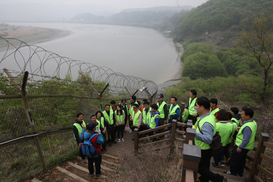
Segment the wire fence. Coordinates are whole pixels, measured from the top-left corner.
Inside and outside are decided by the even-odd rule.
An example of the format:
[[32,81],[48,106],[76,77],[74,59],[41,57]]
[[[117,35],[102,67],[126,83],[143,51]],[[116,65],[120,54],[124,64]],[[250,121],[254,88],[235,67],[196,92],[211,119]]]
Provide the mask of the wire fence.
[[[115,72],[109,68],[105,67],[100,67],[91,63],[88,63],[77,60],[73,60],[69,58],[61,56],[55,53],[48,51],[41,47],[37,46],[29,45],[26,43],[17,39],[11,38],[0,38],[0,64],[2,69],[5,68],[15,73],[19,73],[23,74],[27,70],[30,74],[29,80],[33,81],[37,81],[43,79],[63,79],[68,77],[73,81],[79,77],[79,73],[84,73],[89,75],[93,82],[97,82],[106,84],[109,83],[109,90],[111,94],[127,93],[126,86],[131,93],[146,86],[151,95],[156,93],[158,88],[155,82],[147,80],[137,77],[129,75],[124,75],[121,73]],[[103,87],[101,88],[96,88],[98,92],[102,91]],[[138,97],[143,93],[137,93]]]
[[[41,47],[30,45],[17,39],[0,37],[0,144],[1,159],[0,168],[0,178],[4,181],[21,181],[45,169],[63,162],[74,157],[78,153],[78,148],[74,139],[72,130],[72,126],[76,118],[76,114],[80,112],[84,113],[84,120],[88,123],[90,120],[90,115],[101,109],[103,105],[108,104],[110,100],[115,100],[119,102],[121,98],[128,98],[134,94],[140,101],[140,98],[147,98],[151,99],[158,91],[157,85],[152,81],[147,80],[129,75],[124,75],[121,73],[117,73],[106,67],[100,67],[93,64],[71,59],[46,50]],[[53,130],[55,132],[44,132]],[[66,128],[63,132],[61,128]],[[42,132],[42,134],[32,134]]]
[[[76,113],[81,112],[85,114],[85,120],[89,121],[89,116],[101,108],[104,104],[109,103],[109,99],[118,101],[122,98],[128,98],[135,93],[137,98],[146,98],[155,95],[158,89],[156,84],[152,81],[145,80],[140,78],[115,72],[109,68],[97,66],[93,64],[71,59],[46,50],[41,47],[30,45],[17,39],[0,37],[0,111],[0,115],[1,119],[0,124],[0,142],[12,139],[21,136],[27,135],[32,133],[23,102],[18,89],[4,71],[5,67],[18,83],[18,85],[22,85],[25,71],[29,72],[26,89],[29,105],[35,124],[36,132],[51,130],[68,127],[72,125],[76,118]],[[145,87],[145,92],[139,92]],[[7,99],[7,96],[12,96],[12,98]]]

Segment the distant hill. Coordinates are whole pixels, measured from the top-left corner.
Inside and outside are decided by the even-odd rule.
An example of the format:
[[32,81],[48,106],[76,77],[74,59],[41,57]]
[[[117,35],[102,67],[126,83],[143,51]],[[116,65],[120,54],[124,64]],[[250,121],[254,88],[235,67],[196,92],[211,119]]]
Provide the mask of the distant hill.
[[90,13],[81,13],[83,14],[79,14],[74,17],[70,19],[70,22],[75,22],[90,23],[101,23],[105,21],[105,17],[103,16],[97,16]]
[[98,16],[110,16],[113,14],[120,12],[121,11],[109,6],[104,5],[90,5],[88,4],[76,6],[77,5],[58,4],[42,3],[36,2],[38,3],[0,3],[0,22],[20,21],[37,22],[57,22],[70,20],[70,19],[78,14],[85,12],[88,12]]
[[121,12],[134,12],[149,11],[155,11],[153,12],[157,11],[155,12],[167,11],[180,12],[182,10],[190,10],[194,8],[195,7],[189,6],[177,6],[173,7],[167,6],[161,6],[157,7],[144,8],[140,8],[126,9]]
[[187,12],[194,7],[189,6],[173,7],[162,6],[164,7],[139,8],[135,9],[126,9],[119,13],[113,14],[112,16],[106,17],[96,16],[90,13],[79,14],[72,18],[70,22],[91,23],[109,24],[116,25],[137,26],[142,27],[153,28],[159,30],[172,30],[175,26],[177,24],[177,20],[180,12],[182,14]]
[[226,39],[230,39],[236,36],[241,30],[250,28],[253,20],[257,17],[263,14],[266,16],[269,16],[273,14],[273,0],[210,0],[186,14],[181,14],[178,19],[178,24],[172,32],[176,41],[181,41],[194,38],[195,41],[206,42],[213,42],[217,44],[227,43]]

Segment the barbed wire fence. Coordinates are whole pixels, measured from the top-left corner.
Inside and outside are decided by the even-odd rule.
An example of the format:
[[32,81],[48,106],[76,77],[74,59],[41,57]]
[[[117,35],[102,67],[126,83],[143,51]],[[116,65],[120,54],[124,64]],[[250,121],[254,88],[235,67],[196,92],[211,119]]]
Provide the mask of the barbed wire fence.
[[[9,181],[8,176],[14,176],[9,180],[21,179],[20,175],[25,177],[52,165],[54,159],[63,159],[69,157],[76,150],[73,137],[73,131],[68,134],[60,133],[49,134],[45,131],[49,131],[67,128],[71,131],[72,125],[76,118],[76,114],[80,112],[84,113],[85,119],[88,123],[90,114],[94,114],[97,110],[101,110],[102,106],[112,100],[120,101],[121,98],[129,99],[134,94],[139,100],[146,98],[152,100],[158,90],[157,85],[152,81],[133,76],[115,72],[109,68],[105,67],[100,67],[93,64],[71,59],[46,50],[42,47],[31,45],[17,39],[0,37],[0,118],[0,152],[5,153],[0,160],[6,162],[0,163],[0,169],[5,172],[0,173],[0,177]],[[31,155],[23,154],[22,151],[32,150]],[[42,132],[45,132],[41,137],[31,135]],[[40,160],[45,166],[40,166],[35,163]],[[26,136],[34,140],[22,140]],[[11,140],[17,140],[7,146],[6,146]],[[63,140],[68,141],[67,145],[63,145]],[[25,101],[27,99],[28,110]],[[72,151],[66,151],[67,147]],[[26,159],[29,163],[23,163]],[[25,171],[33,171],[31,174]],[[55,139],[52,144],[51,138]],[[41,159],[42,155],[46,160]],[[25,100],[24,99],[24,89],[25,91]],[[21,139],[17,141],[18,137]]]

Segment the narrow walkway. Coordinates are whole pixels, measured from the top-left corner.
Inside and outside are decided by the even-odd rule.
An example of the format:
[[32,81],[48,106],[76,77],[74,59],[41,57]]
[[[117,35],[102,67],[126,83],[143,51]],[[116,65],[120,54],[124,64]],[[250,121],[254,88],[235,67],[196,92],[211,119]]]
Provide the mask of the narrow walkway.
[[129,134],[130,129],[127,126],[124,133],[124,142],[118,142],[118,141],[117,137],[116,140],[117,144],[112,144],[112,146],[106,146],[107,151],[103,153],[105,154],[109,154],[115,156],[117,156],[132,153],[134,152],[134,141],[132,141],[132,139],[134,136],[134,134],[133,133]]
[[[111,147],[107,145],[107,151],[103,153],[105,154],[109,154],[115,156],[130,154],[134,152],[134,141],[132,141],[133,136],[134,138],[134,133],[129,133],[130,130],[127,126],[124,133],[124,142],[118,142],[118,138],[117,140],[116,138],[117,144],[112,144],[112,146]],[[210,166],[210,170],[221,175],[223,175],[227,177],[229,182],[236,182],[244,180],[242,179],[244,178],[236,177],[238,176],[227,175],[222,172],[224,172],[229,170],[229,166],[228,166],[217,168],[212,167],[214,166]],[[182,146],[183,146],[181,142],[177,142],[176,145],[180,146],[182,148]],[[177,134],[176,136],[177,138],[181,138],[182,136]],[[211,160],[211,164],[213,161],[213,157]],[[179,149],[182,152],[183,149]],[[168,150],[167,148],[166,150]]]

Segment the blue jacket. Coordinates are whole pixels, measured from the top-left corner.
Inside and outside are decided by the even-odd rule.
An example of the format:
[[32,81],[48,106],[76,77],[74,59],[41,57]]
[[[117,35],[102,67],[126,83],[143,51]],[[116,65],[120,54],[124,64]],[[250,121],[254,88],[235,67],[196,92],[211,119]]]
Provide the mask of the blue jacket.
[[[91,141],[91,142],[95,148],[96,149],[97,149],[96,155],[95,155],[91,158],[98,158],[101,154],[101,145],[96,143],[97,137],[96,135]],[[98,134],[98,133],[94,131],[91,133],[88,132],[84,129],[83,128],[80,138],[83,140],[88,140],[92,135],[97,134]]]

